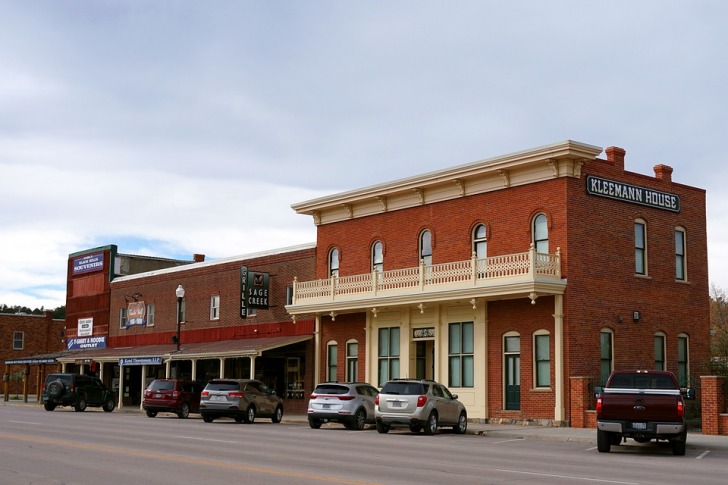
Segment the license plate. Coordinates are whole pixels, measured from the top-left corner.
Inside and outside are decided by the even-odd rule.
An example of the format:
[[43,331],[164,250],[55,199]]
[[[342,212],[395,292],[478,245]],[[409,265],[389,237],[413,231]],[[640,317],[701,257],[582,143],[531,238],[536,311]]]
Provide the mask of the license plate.
[[219,395],[212,395],[211,398],[212,401],[221,401],[225,400],[225,396]]
[[161,398],[161,394],[155,394],[154,397],[157,398]]
[[403,403],[399,401],[393,401],[392,403],[392,407],[400,408],[403,407]]
[[330,406],[332,405],[328,404],[322,404],[322,409],[330,409]]
[[638,430],[646,430],[646,423],[642,423],[636,422],[637,423],[632,423],[632,428]]

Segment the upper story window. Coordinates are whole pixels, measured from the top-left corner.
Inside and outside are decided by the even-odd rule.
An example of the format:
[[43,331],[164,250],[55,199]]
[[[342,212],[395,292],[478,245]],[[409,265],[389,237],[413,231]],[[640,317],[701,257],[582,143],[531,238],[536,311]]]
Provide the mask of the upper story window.
[[212,295],[210,302],[210,320],[219,320],[220,316],[220,295]]
[[675,231],[675,248],[676,268],[676,272],[675,276],[677,281],[686,281],[686,241],[684,228],[678,227]]
[[14,331],[13,336],[13,350],[23,350],[24,348],[24,332],[20,331]]
[[634,222],[635,246],[635,273],[639,275],[647,275],[647,257],[646,234],[646,224],[644,220],[639,219]]
[[372,270],[381,273],[383,270],[383,246],[381,241],[376,241],[372,246],[371,263],[372,261]]
[[430,230],[425,230],[420,234],[419,248],[419,252],[420,260],[424,262],[425,266],[432,266],[432,236]]
[[339,276],[339,252],[338,248],[332,248],[329,253],[328,264],[329,272],[329,276]]
[[127,328],[127,308],[126,306],[122,306],[119,310],[119,320],[120,328]]
[[146,326],[149,327],[154,326],[155,320],[155,310],[156,312],[155,304],[151,303],[150,303],[146,305]]
[[485,259],[487,256],[487,241],[486,226],[483,224],[478,224],[475,228],[473,232],[473,243],[472,252],[475,253],[477,259]]
[[547,254],[549,251],[548,228],[548,221],[545,214],[539,214],[534,218],[532,231],[533,237],[533,242],[536,252]]

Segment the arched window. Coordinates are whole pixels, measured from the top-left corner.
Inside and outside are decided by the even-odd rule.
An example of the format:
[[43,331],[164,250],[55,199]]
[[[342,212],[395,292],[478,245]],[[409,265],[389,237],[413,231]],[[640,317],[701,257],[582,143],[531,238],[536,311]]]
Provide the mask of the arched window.
[[646,222],[640,218],[634,221],[635,249],[635,273],[638,275],[647,275],[647,265]]
[[383,270],[383,246],[381,241],[377,241],[372,245],[371,260],[372,270],[381,273]]
[[685,229],[681,227],[675,228],[675,245],[676,267],[676,280],[681,281],[687,281],[686,270],[686,238]]
[[329,276],[339,276],[339,250],[336,248],[332,248],[329,253]]
[[677,351],[678,363],[678,379],[680,387],[689,387],[689,338],[687,334],[682,333],[679,334],[677,339],[678,347]]
[[533,237],[533,242],[536,252],[539,253],[548,254],[549,250],[548,229],[548,221],[545,214],[539,214],[534,218],[532,231]]
[[611,329],[602,329],[600,333],[600,348],[601,382],[602,385],[606,384],[607,379],[613,370],[613,333]]
[[663,332],[657,332],[654,336],[655,370],[666,370],[665,363],[665,351],[666,337]]
[[430,230],[425,230],[420,234],[419,250],[420,260],[424,262],[425,266],[432,266],[432,236]]
[[346,359],[347,365],[346,378],[347,382],[358,382],[358,342],[355,340],[351,340],[346,342]]
[[326,377],[329,382],[337,381],[337,360],[338,346],[336,341],[331,341],[327,343],[327,375]]
[[487,241],[486,226],[483,224],[478,224],[473,231],[472,244],[473,245],[472,250],[475,254],[477,259],[485,259],[487,256]]
[[550,387],[550,375],[551,371],[550,352],[550,335],[548,331],[544,330],[540,330],[535,332],[533,336],[534,368],[534,377],[535,387],[539,388]]

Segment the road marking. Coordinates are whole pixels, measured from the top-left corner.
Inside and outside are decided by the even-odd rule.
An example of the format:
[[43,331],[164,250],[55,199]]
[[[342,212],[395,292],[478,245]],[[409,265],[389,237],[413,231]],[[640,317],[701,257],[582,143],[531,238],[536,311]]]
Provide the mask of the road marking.
[[696,459],[701,459],[708,455],[711,452],[708,450],[699,455]]
[[21,424],[35,425],[39,425],[42,423],[37,422],[33,422],[17,421],[11,420],[6,422],[10,423]]
[[586,451],[592,451],[598,448],[596,447],[589,447],[591,448],[587,448]]
[[175,438],[204,441],[215,442],[234,444],[238,444],[241,442],[234,441],[215,439],[211,439],[195,437],[187,436],[172,436]]
[[639,482],[628,482],[613,480],[594,478],[582,477],[574,475],[570,475],[550,474],[538,472],[530,472],[518,470],[514,470],[495,468],[490,468],[488,469],[508,473],[528,475],[539,477],[553,478],[570,480],[612,484],[623,485],[639,485]]
[[258,473],[265,475],[273,475],[355,485],[373,485],[378,482],[371,482],[324,475],[313,474],[246,465],[236,462],[202,459],[191,456],[184,456],[126,448],[115,447],[98,444],[89,444],[65,440],[34,437],[7,433],[0,433],[0,438],[13,439],[19,441],[61,446],[111,454],[115,456],[124,455],[170,461],[170,462],[193,463],[199,465],[216,467]]

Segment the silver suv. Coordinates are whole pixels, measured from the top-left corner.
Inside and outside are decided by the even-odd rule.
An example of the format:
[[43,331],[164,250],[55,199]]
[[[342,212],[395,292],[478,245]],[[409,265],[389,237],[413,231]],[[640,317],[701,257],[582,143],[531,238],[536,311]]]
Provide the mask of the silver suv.
[[362,430],[366,424],[375,424],[374,401],[379,391],[369,384],[360,382],[349,383],[328,382],[319,384],[312,393],[308,405],[308,421],[311,428],[316,429],[320,428],[322,424],[329,421],[342,423],[347,429]]
[[200,403],[200,412],[204,422],[209,423],[219,417],[231,417],[237,422],[253,423],[257,416],[271,418],[272,422],[278,423],[282,420],[283,412],[283,406],[281,398],[272,390],[260,381],[247,379],[214,379],[208,382],[201,394]]
[[386,383],[375,400],[375,416],[378,433],[387,433],[392,427],[401,426],[408,426],[411,432],[417,433],[423,428],[426,435],[433,435],[437,433],[438,427],[451,426],[456,434],[464,434],[467,429],[467,413],[463,404],[443,385],[433,381],[425,380],[396,379]]

